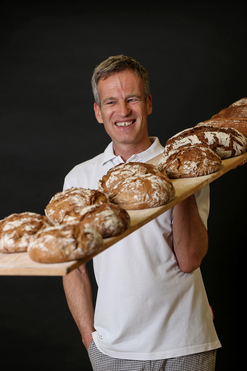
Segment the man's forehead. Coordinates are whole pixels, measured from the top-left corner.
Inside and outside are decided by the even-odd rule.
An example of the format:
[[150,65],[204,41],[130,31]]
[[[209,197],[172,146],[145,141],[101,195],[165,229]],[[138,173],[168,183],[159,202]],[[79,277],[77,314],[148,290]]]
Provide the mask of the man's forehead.
[[136,74],[133,70],[128,69],[121,71],[112,73],[106,77],[105,78],[101,78],[98,83],[98,87],[99,93],[102,93],[108,91],[112,91],[123,90],[128,91],[129,89],[129,93],[133,93],[140,94],[140,91],[144,91],[143,81],[142,81],[141,77]]

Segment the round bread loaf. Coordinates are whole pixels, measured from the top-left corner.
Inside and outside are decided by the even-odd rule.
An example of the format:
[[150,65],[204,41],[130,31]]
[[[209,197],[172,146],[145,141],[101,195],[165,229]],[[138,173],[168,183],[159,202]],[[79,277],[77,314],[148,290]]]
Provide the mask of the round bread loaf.
[[165,152],[163,157],[158,165],[158,169],[162,172],[165,171],[169,178],[175,178],[196,177],[210,174],[219,170],[222,162],[220,157],[212,150],[208,146],[202,145],[193,146],[183,146],[176,149],[170,151],[167,155]]
[[227,127],[234,128],[247,137],[247,98],[243,98],[230,105],[229,107],[222,110],[217,114],[211,117],[211,119],[200,123],[195,126],[204,126],[223,127]]
[[247,142],[245,137],[243,134],[232,128],[222,128],[207,126],[196,126],[196,127],[187,129],[177,134],[169,139],[166,143],[165,149],[165,153],[169,153],[169,151],[173,150],[185,145],[189,145],[196,146],[199,144],[204,144],[208,146],[213,150],[223,159],[239,155],[246,151]]
[[109,196],[110,201],[119,205],[125,209],[140,209],[156,207],[163,205],[175,197],[175,190],[171,182],[167,176],[159,171],[154,165],[137,162],[130,162],[128,163],[120,164],[109,170],[107,174],[103,176],[102,180],[99,181],[99,190],[105,193]]
[[224,109],[223,109],[217,114],[212,116],[212,119],[220,119],[218,118],[225,119],[231,119],[229,120],[236,119],[243,119],[247,120],[247,98],[243,98],[235,102],[228,107]]
[[46,215],[52,223],[57,224],[61,224],[65,218],[65,223],[68,214],[70,218],[73,214],[77,215],[77,209],[80,209],[84,207],[108,201],[107,197],[100,191],[96,190],[81,188],[72,187],[64,191],[56,193],[51,199],[46,207],[45,212]]
[[101,234],[103,238],[111,237],[116,236],[122,233],[129,227],[130,223],[130,217],[127,211],[122,208],[118,205],[114,204],[107,202],[109,203],[104,203],[92,205],[84,208],[78,209],[76,214],[73,212],[71,216],[68,213],[61,224],[71,224],[81,222],[90,224],[93,227]]
[[195,127],[204,126],[216,127],[220,128],[224,127],[225,128],[231,128],[235,129],[246,137],[247,137],[247,119],[245,120],[235,119],[229,120],[231,119],[223,119],[217,118],[219,119],[212,119],[202,122],[198,123]]
[[48,228],[37,233],[30,243],[29,242],[28,251],[29,257],[33,260],[40,263],[58,263],[81,259],[92,255],[101,251],[103,246],[103,241],[102,237],[93,227],[88,224],[84,224],[78,223],[79,224],[65,225],[61,225]]
[[28,212],[21,213],[15,213],[8,216],[0,221],[0,252],[9,253],[26,252],[30,241],[36,233],[40,230],[45,228],[51,224],[47,218],[47,217],[36,213]]

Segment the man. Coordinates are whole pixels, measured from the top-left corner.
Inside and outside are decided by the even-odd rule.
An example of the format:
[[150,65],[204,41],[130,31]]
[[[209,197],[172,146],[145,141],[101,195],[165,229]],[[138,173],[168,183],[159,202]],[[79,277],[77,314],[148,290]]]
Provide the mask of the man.
[[[94,268],[98,289],[96,306],[94,314],[90,281],[85,264],[64,277],[64,287],[69,307],[77,325],[95,371],[124,370],[197,370],[214,370],[216,351],[220,346],[213,324],[211,310],[208,303],[201,276],[199,267],[208,247],[208,240],[206,227],[209,205],[209,190],[206,186],[202,191],[196,193],[94,258]],[[138,62],[131,58],[121,55],[109,58],[96,67],[92,80],[93,93],[95,98],[94,109],[96,118],[105,128],[112,141],[103,153],[90,160],[75,167],[65,178],[64,189],[74,186],[97,189],[98,180],[112,167],[120,163],[134,161],[146,162],[164,151],[157,137],[149,137],[147,119],[152,111],[152,103],[147,72]]]

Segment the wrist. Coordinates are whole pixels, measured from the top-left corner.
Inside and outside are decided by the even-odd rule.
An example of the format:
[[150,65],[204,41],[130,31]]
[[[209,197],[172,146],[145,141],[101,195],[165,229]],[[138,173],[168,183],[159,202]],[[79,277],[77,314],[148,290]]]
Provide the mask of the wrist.
[[92,332],[85,334],[81,336],[82,340],[83,343],[86,349],[88,350],[90,344],[93,339],[92,333],[94,330]]

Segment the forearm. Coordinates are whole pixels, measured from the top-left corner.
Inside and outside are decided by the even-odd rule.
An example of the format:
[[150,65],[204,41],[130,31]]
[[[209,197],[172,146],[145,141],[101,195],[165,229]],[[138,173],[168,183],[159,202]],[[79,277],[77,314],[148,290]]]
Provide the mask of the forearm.
[[87,350],[92,339],[92,333],[94,330],[93,322],[94,324],[94,310],[93,305],[91,284],[86,266],[86,263],[77,269],[73,271],[67,275],[63,277],[63,284],[66,297],[69,308],[74,319],[81,334],[82,340]]
[[206,228],[201,220],[198,211],[194,194],[175,206],[174,212],[173,231],[173,244],[174,250],[179,266],[182,271],[187,273],[191,272],[200,266],[202,260],[207,253],[208,245],[208,236]]

